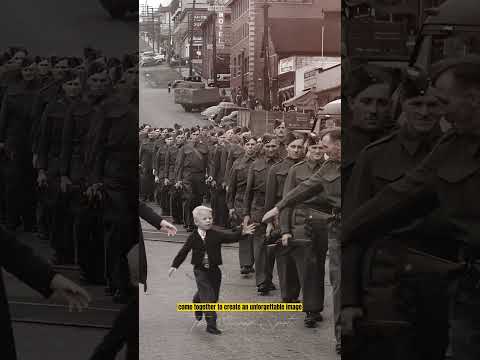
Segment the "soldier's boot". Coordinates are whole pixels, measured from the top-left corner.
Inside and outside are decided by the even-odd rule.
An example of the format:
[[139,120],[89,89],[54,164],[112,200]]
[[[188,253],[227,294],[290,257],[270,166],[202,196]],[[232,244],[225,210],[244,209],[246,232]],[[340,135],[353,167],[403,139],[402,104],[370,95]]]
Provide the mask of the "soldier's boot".
[[305,327],[309,328],[313,328],[316,327],[317,319],[319,318],[318,315],[322,316],[319,313],[307,312],[304,321]]

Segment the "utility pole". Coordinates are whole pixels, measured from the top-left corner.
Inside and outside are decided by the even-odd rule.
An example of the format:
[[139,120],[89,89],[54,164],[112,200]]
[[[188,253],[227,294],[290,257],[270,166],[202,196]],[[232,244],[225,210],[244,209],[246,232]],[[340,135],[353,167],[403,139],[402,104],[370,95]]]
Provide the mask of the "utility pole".
[[193,0],[192,8],[191,12],[190,33],[189,55],[189,75],[191,79],[193,76],[193,48],[194,30],[195,10],[196,0]]
[[269,43],[268,28],[269,30],[268,21],[269,16],[268,11],[270,5],[266,3],[263,4],[264,14],[264,42],[263,46],[264,50],[264,72],[263,76],[264,88],[264,109],[268,111],[271,105],[270,98],[270,84],[269,63],[270,59],[269,58]]
[[217,23],[216,25],[217,19],[216,10],[214,10],[213,13],[213,32],[212,43],[213,41],[212,48],[212,56],[213,76],[214,86],[216,87],[218,86],[217,81],[216,61],[217,55],[217,40],[216,36],[217,28]]
[[168,17],[169,35],[169,41],[168,48],[167,61],[170,62],[172,50],[171,48],[172,46],[172,42],[171,25],[171,15],[170,10],[169,8]]
[[152,44],[153,52],[155,52],[155,41],[156,37],[155,30],[154,11],[154,8],[152,7],[150,7],[152,11],[151,15],[152,27]]

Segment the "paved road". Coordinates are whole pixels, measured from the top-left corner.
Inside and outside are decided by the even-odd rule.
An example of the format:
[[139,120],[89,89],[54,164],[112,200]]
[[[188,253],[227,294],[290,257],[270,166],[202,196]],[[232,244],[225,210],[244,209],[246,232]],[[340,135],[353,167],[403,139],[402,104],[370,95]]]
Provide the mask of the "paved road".
[[0,50],[12,45],[24,45],[35,55],[81,55],[82,48],[88,45],[102,49],[107,56],[119,56],[127,52],[138,51],[138,18],[134,18],[129,21],[117,21],[111,20],[106,12],[102,9],[97,0],[64,0],[60,1],[54,0],[23,0],[19,1],[9,0],[3,0],[1,4],[0,21],[3,30],[0,34]]
[[[210,122],[201,119],[199,112],[190,113],[186,113],[180,105],[174,103],[173,96],[173,92],[169,94],[167,89],[168,83],[180,78],[179,72],[167,65],[158,65],[160,66],[141,68],[140,73],[140,97],[139,101],[140,107],[140,124],[146,123],[156,127],[173,127],[174,123],[187,127],[191,127],[197,125],[206,125]],[[150,87],[145,81],[145,73],[149,73],[150,77],[155,79],[158,87],[154,88]]]
[[[6,272],[3,274],[9,301],[18,356],[21,360],[36,360],[40,359],[59,360],[84,360],[88,359],[111,325],[121,306],[113,304],[110,297],[104,295],[103,286],[92,286],[81,281],[78,270],[71,268],[56,269],[66,276],[85,287],[91,295],[93,300],[88,309],[81,313],[75,312],[69,313],[67,307],[62,303],[52,300],[47,300],[30,288]],[[37,254],[47,261],[51,258],[52,252],[47,241],[42,241],[29,233],[17,233],[19,240],[31,246]]]
[[[332,320],[331,287],[327,282],[327,302],[324,314],[325,319],[316,329],[306,329],[303,324],[304,315],[300,313],[219,313],[218,326],[224,331],[220,337],[205,333],[205,323],[195,321],[191,313],[177,313],[174,306],[178,302],[190,302],[195,288],[195,283],[189,256],[185,262],[170,279],[167,274],[171,261],[181,246],[187,235],[183,230],[173,239],[155,230],[149,225],[143,224],[146,237],[146,246],[149,265],[149,290],[147,294],[140,294],[140,358],[146,360],[250,360],[254,359],[281,360],[329,360],[338,359],[335,353]],[[257,295],[253,278],[244,278],[239,274],[238,255],[238,247],[234,246],[223,246],[222,255],[224,261],[220,302],[279,302],[279,290],[272,292],[271,296],[261,297]],[[273,281],[278,284],[276,277]]]

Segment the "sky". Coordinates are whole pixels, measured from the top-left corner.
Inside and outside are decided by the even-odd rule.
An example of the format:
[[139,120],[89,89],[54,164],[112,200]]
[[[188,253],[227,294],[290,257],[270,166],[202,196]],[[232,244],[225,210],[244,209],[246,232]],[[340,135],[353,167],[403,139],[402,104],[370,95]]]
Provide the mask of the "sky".
[[161,4],[164,6],[168,6],[171,1],[172,0],[139,0],[140,7],[143,4],[147,3],[148,5],[153,7],[156,8]]

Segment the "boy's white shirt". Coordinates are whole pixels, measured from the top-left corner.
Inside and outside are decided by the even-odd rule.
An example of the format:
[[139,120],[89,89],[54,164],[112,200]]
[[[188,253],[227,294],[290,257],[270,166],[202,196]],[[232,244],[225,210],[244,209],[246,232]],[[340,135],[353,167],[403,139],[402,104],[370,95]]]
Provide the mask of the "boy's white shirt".
[[200,236],[205,243],[206,234],[206,230],[198,229],[197,229],[197,231]]
[[[205,243],[206,235],[206,230],[203,230],[199,228],[198,227],[197,231],[201,238],[204,243]],[[208,264],[209,263],[208,259],[208,255],[206,250],[205,252],[204,257],[204,263]]]

